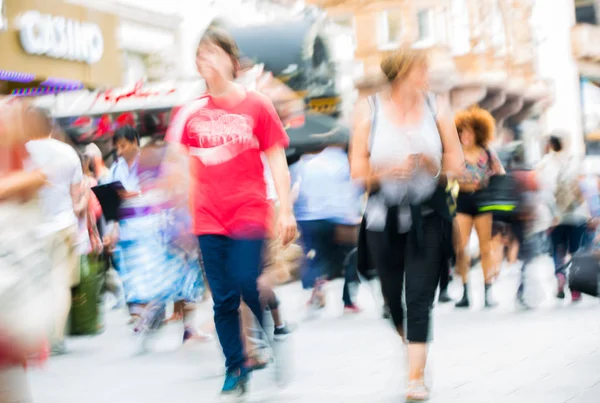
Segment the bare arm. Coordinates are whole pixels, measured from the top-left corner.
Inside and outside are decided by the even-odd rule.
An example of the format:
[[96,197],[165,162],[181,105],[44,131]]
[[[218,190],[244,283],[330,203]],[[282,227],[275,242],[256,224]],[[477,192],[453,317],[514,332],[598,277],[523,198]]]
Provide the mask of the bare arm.
[[80,183],[71,184],[70,188],[70,192],[74,211],[76,216],[80,218],[84,216],[87,210],[89,199],[89,192],[84,185],[84,182],[78,182]]
[[354,109],[353,120],[352,135],[349,148],[350,170],[352,179],[359,181],[364,187],[369,192],[377,187],[381,179],[386,175],[390,175],[393,170],[382,171],[373,169],[370,163],[369,139],[371,130],[371,117],[372,113],[371,108],[367,100],[361,100]]
[[490,153],[492,160],[492,168],[495,176],[496,175],[504,175],[507,173],[506,172],[499,157],[498,156],[495,151],[491,150]]
[[280,147],[276,146],[266,150],[265,154],[267,158],[273,179],[274,184],[280,204],[280,211],[288,212],[292,210],[291,187],[291,181],[284,149]]
[[370,188],[371,170],[369,159],[370,154],[368,145],[371,127],[370,115],[371,113],[369,104],[366,100],[362,100],[356,105],[353,116],[353,120],[352,135],[349,149],[351,176],[352,178],[363,182],[367,188]]
[[462,174],[464,169],[464,157],[454,120],[454,116],[447,100],[443,97],[437,97],[438,107],[438,112],[437,116],[439,129],[443,147],[442,168],[442,173],[449,177],[456,177]]
[[30,195],[36,192],[46,184],[46,175],[37,169],[36,171],[19,171],[0,178],[0,200],[5,200]]
[[278,197],[280,205],[278,219],[279,235],[284,246],[286,246],[295,239],[297,231],[297,225],[293,213],[290,184],[290,175],[284,149],[277,145],[265,151],[271,172],[274,184]]

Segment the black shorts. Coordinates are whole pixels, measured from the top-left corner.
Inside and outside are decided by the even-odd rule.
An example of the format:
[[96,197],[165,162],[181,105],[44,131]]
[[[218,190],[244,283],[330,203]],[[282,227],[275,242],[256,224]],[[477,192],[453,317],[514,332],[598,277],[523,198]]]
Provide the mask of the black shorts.
[[480,212],[478,208],[477,203],[478,192],[459,192],[457,199],[457,205],[456,214],[463,214],[471,216],[477,216],[485,213]]

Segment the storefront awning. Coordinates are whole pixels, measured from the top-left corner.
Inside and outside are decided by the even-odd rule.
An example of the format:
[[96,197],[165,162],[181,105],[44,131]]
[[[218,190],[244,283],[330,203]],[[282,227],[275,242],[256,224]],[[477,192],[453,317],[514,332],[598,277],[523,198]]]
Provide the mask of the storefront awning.
[[42,76],[24,72],[4,70],[0,70],[0,80],[3,84],[0,88],[0,92],[6,95],[21,96],[39,96],[79,90],[91,87],[80,81],[48,76]]

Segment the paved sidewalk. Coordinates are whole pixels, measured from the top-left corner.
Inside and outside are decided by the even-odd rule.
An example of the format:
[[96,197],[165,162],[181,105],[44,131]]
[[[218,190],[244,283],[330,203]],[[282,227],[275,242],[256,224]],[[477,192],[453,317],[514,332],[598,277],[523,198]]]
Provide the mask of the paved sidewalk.
[[[483,285],[480,270],[473,271],[471,281],[475,306],[467,311],[459,311],[450,305],[435,307],[435,341],[431,349],[431,361],[427,376],[433,387],[432,403],[526,403],[600,403],[600,302],[589,297],[575,306],[552,299],[554,285],[549,261],[539,261],[533,278],[543,286],[532,292],[536,301],[542,293],[549,296],[538,310],[524,312],[515,308],[516,272],[506,271],[495,290],[501,306],[493,311],[483,311]],[[405,355],[397,337],[388,322],[380,318],[380,297],[367,286],[360,286],[359,301],[366,311],[356,316],[343,316],[341,301],[341,281],[330,284],[328,308],[317,317],[306,317],[304,307],[306,296],[298,284],[287,285],[278,291],[288,318],[299,326],[289,342],[294,353],[295,375],[293,383],[286,390],[279,390],[273,383],[274,373],[269,368],[254,375],[248,402],[349,403],[395,403],[404,401]],[[107,315],[107,331],[98,337],[73,339],[69,344],[72,354],[52,359],[45,369],[32,371],[30,378],[36,403],[209,403],[219,401],[217,394],[222,382],[222,359],[216,342],[180,347],[181,327],[172,324],[161,332],[152,353],[137,357],[133,337],[122,312],[112,312]],[[451,294],[458,299],[461,285],[451,284]],[[201,308],[201,319],[210,316],[210,305]]]

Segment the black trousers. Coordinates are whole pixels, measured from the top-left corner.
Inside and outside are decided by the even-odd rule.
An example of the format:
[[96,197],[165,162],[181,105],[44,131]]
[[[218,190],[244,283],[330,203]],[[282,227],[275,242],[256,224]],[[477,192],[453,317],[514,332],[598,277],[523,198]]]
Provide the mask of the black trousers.
[[440,265],[441,263],[440,272],[440,281],[439,283],[440,291],[446,291],[448,288],[450,281],[450,275],[451,263],[450,259],[445,259],[445,258],[441,260]]
[[372,261],[378,272],[384,297],[389,308],[393,320],[397,328],[405,328],[405,334],[408,342],[423,343],[431,340],[430,324],[431,314],[437,287],[439,282],[442,264],[444,258],[442,224],[442,218],[434,214],[423,218],[423,237],[421,245],[417,246],[412,232],[407,234],[393,234],[390,242],[390,235],[383,232],[367,231],[367,243]]

